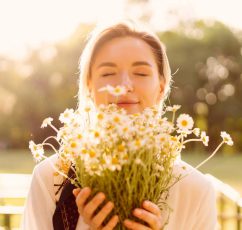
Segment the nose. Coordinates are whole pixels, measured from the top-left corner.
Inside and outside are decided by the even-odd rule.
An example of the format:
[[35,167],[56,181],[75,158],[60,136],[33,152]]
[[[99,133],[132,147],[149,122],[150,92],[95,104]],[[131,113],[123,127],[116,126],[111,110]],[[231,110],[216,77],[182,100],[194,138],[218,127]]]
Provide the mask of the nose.
[[129,74],[127,73],[123,73],[122,76],[121,81],[121,85],[125,87],[128,92],[132,92],[134,90],[133,85],[133,83],[131,79],[130,78]]

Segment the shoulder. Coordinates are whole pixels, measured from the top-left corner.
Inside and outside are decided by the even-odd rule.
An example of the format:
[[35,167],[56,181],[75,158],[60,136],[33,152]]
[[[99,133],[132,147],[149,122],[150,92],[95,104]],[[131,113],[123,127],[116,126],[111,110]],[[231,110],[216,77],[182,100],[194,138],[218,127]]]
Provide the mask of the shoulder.
[[56,154],[54,154],[44,160],[36,165],[33,171],[33,183],[38,183],[39,186],[44,190],[46,190],[50,192],[53,199],[57,199],[54,194],[58,188],[58,184],[59,186],[63,181],[63,176],[59,175],[55,175],[56,170],[55,169],[56,165],[58,162],[58,155]]
[[55,154],[51,156],[42,161],[35,166],[33,172],[35,174],[41,175],[42,178],[49,178],[49,177],[54,175],[55,169],[54,169],[56,162],[57,164],[58,158],[57,154]]
[[202,173],[187,163],[181,160],[179,160],[174,166],[174,172],[176,175],[180,175],[182,176],[181,180],[177,182],[174,186],[174,190],[180,189],[178,190],[184,195],[188,195],[191,197],[196,198],[200,198],[200,199],[205,196],[215,196],[215,191],[214,187],[212,183],[207,176]]
[[208,177],[187,163],[179,159],[174,166],[173,173],[178,176],[179,174],[183,177],[171,187],[168,198],[168,203],[172,210],[169,224],[168,229],[177,229],[177,224],[178,224],[184,227],[180,229],[190,229],[192,225],[192,229],[204,229],[208,230],[215,229],[217,216],[216,213],[216,195],[215,190],[211,182]]

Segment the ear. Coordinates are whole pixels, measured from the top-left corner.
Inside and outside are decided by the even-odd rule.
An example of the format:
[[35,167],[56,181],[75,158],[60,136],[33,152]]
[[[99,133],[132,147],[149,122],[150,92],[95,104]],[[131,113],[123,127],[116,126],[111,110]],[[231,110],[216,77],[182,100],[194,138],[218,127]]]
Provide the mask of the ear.
[[91,96],[92,90],[92,83],[90,77],[87,81],[87,86],[90,94]]
[[160,81],[160,89],[158,99],[158,101],[161,101],[163,99],[164,95],[165,85],[165,81],[163,76],[161,76],[159,83]]

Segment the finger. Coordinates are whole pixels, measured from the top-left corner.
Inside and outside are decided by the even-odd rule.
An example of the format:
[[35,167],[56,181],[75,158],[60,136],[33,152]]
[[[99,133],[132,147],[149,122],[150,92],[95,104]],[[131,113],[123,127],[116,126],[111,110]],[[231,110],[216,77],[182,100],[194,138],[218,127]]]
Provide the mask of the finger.
[[136,229],[141,230],[150,230],[152,229],[148,227],[136,222],[132,221],[128,219],[127,218],[124,222],[125,227],[129,228],[127,229],[138,230]]
[[86,187],[82,189],[79,193],[76,198],[76,202],[78,209],[78,210],[82,210],[85,203],[87,199],[91,193],[91,189],[87,187]]
[[77,197],[77,196],[81,190],[80,188],[75,188],[77,189],[73,189],[73,191],[72,191],[74,196]]
[[154,214],[143,209],[138,209],[138,208],[133,211],[133,215],[144,221],[153,229],[159,229],[160,226],[160,224],[161,226],[159,217]]
[[98,193],[98,194],[94,196],[94,197],[91,201],[86,204],[83,210],[83,217],[89,220],[91,219],[95,211],[98,207],[105,199],[105,195],[102,193]]
[[101,229],[103,230],[111,230],[116,226],[119,221],[119,219],[117,215],[113,216],[106,226]]
[[100,227],[105,219],[112,210],[113,209],[114,205],[112,202],[108,202],[92,220],[91,223],[92,221],[92,226],[96,228]]
[[144,201],[142,206],[143,206],[144,209],[154,214],[159,217],[161,216],[161,211],[159,207],[157,205],[150,201],[146,200],[147,201]]

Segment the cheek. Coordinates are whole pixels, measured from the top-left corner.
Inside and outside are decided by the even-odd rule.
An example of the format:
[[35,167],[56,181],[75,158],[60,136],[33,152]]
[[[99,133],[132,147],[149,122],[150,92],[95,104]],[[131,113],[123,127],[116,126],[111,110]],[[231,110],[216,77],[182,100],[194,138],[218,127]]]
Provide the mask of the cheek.
[[141,81],[135,84],[136,87],[135,88],[138,95],[144,107],[145,106],[151,106],[157,103],[158,98],[160,93],[160,85],[159,80],[150,79],[146,81]]
[[107,104],[108,101],[107,97],[108,95],[106,93],[102,92],[98,92],[98,90],[94,90],[96,91],[93,91],[92,99],[93,98],[95,104],[98,105],[103,104]]

